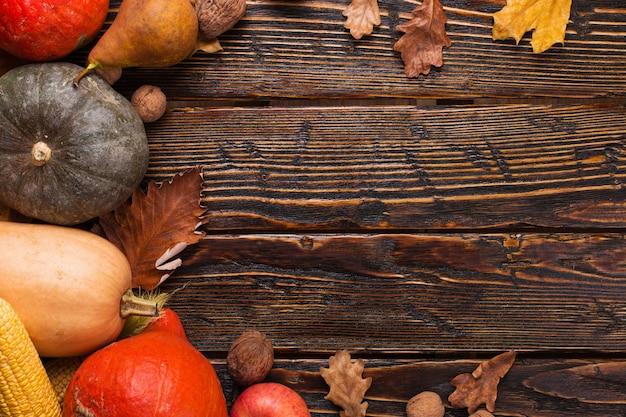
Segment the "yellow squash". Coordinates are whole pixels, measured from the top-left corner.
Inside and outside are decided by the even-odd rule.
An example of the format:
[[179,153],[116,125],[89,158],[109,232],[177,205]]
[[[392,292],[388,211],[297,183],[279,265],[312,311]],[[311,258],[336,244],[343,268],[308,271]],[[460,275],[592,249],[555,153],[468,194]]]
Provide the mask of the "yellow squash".
[[22,322],[10,304],[0,297],[0,415],[10,417],[61,417],[61,409],[52,386],[42,362]]
[[11,304],[24,324],[39,354],[46,357],[76,356],[92,352],[116,339],[123,328],[125,317],[129,314],[157,315],[156,302],[143,300],[131,294],[131,271],[127,258],[119,249],[107,240],[95,234],[79,229],[61,226],[7,222],[0,222],[0,296]]

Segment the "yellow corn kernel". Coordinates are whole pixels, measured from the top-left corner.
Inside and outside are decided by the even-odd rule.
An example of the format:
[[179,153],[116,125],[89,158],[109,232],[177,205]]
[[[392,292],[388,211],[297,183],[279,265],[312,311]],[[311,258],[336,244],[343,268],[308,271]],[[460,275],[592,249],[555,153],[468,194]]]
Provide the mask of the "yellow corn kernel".
[[57,401],[62,404],[67,388],[72,377],[86,356],[73,356],[71,357],[62,357],[50,359],[44,362],[44,366],[56,395]]
[[0,298],[0,415],[8,417],[61,417],[61,409],[40,357],[29,336],[23,324],[12,307],[7,301]]

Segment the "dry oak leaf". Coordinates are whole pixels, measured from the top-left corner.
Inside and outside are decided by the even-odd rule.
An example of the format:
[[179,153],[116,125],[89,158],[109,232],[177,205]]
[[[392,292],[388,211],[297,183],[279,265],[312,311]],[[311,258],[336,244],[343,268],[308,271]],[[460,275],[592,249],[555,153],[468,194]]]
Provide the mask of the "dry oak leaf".
[[148,290],[154,289],[169,277],[174,270],[182,264],[180,258],[173,259],[189,245],[196,243],[202,238],[203,233],[196,231],[203,211],[200,205],[200,196],[202,188],[201,168],[194,168],[158,185],[154,182],[149,183],[146,194],[139,187],[127,202],[115,210],[99,218],[100,225],[107,239],[116,245],[127,257],[131,266],[133,283],[133,287]]
[[396,30],[406,33],[394,44],[394,50],[400,52],[405,65],[405,73],[407,77],[412,78],[417,77],[421,74],[428,75],[432,66],[439,67],[443,66],[443,47],[449,47],[451,43],[445,28],[446,18],[442,4],[437,0],[424,0],[421,5],[417,6],[412,13],[414,17],[406,23],[395,26]]
[[362,374],[364,369],[364,363],[362,359],[352,361],[348,350],[341,350],[329,358],[329,367],[325,368],[321,367],[319,372],[330,388],[329,394],[324,397],[343,409],[339,414],[342,417],[364,417],[368,406],[368,402],[363,402],[364,395],[371,385],[372,381],[372,377],[362,378]]
[[381,22],[378,4],[378,0],[352,0],[351,2],[342,13],[347,19],[344,25],[345,28],[350,30],[352,37],[356,39],[360,39],[365,35],[372,34],[374,26],[378,26]]
[[512,350],[498,355],[487,361],[481,363],[471,374],[467,373],[459,374],[449,383],[457,388],[448,398],[452,407],[461,408],[467,407],[469,415],[474,413],[480,405],[485,404],[487,410],[492,413],[495,409],[495,404],[497,396],[497,387],[501,378],[505,376],[513,364],[516,356],[516,352]]
[[564,44],[566,28],[569,19],[572,0],[507,0],[507,5],[493,15],[494,23],[492,30],[492,40],[504,40],[513,38],[518,43],[526,32],[533,30],[531,44],[534,53],[544,52],[556,43]]

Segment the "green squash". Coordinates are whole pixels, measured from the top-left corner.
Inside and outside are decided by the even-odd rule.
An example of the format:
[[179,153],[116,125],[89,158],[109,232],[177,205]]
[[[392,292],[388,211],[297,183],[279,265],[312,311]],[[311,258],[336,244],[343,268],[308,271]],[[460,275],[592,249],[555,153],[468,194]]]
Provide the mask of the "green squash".
[[76,86],[72,79],[83,69],[75,64],[55,62],[30,64],[14,68],[0,77],[0,202],[26,216],[53,224],[72,225],[82,223],[115,209],[127,199],[139,185],[147,171],[149,151],[144,124],[130,102],[94,73],[86,77]]

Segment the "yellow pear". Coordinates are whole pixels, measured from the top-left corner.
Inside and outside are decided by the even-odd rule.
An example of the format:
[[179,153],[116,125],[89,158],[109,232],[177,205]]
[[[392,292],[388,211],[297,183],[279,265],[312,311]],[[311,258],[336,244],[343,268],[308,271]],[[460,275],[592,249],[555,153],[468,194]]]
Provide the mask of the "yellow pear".
[[108,70],[132,67],[164,67],[176,64],[194,53],[198,34],[198,19],[194,8],[189,0],[123,0],[114,21],[97,42],[88,55],[87,66],[74,80],[75,85],[91,70],[96,69]]

